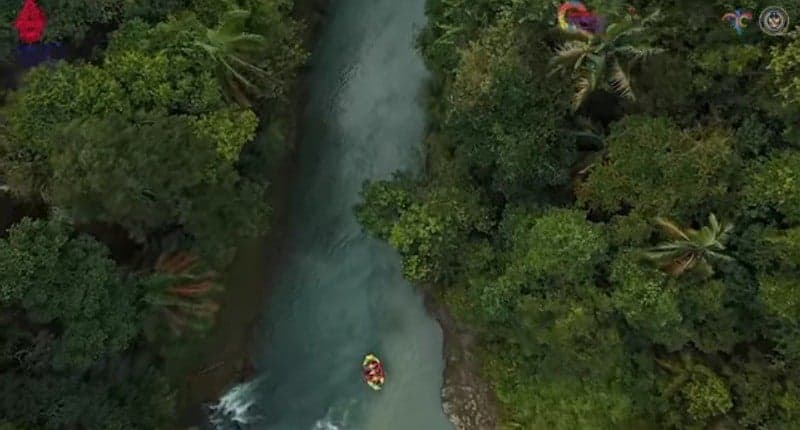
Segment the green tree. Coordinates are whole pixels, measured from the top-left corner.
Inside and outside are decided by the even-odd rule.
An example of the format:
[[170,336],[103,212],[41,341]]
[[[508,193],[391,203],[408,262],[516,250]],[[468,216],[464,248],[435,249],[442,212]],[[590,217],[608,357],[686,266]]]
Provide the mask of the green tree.
[[746,179],[746,183],[741,197],[743,204],[747,206],[753,211],[752,215],[771,218],[775,213],[788,222],[793,224],[800,223],[800,151],[788,150],[777,153],[762,163],[754,163],[749,170]]
[[57,338],[53,346],[52,365],[58,367],[85,367],[103,355],[125,349],[137,332],[136,295],[125,284],[120,271],[109,257],[105,247],[87,236],[77,235],[62,220],[36,221],[25,219],[10,230],[8,239],[0,241],[0,302],[5,306],[19,306],[25,310],[27,318],[34,324],[45,324]]
[[792,33],[789,44],[773,46],[770,51],[771,56],[771,60],[768,67],[772,79],[783,102],[789,104],[797,104],[800,100],[800,78],[798,78],[798,72],[800,69],[800,38],[797,33]]
[[623,428],[636,416],[634,394],[623,378],[629,378],[634,375],[623,373],[628,369],[620,370],[621,378],[615,379],[587,378],[561,373],[549,377],[542,375],[532,377],[525,374],[523,369],[506,370],[502,373],[493,370],[491,376],[497,385],[501,402],[508,411],[504,421],[505,428],[514,428],[568,430],[581,428],[603,430],[615,430]]
[[[459,63],[459,49],[471,40],[484,29],[490,27],[499,16],[502,7],[510,3],[506,1],[482,0],[458,0],[448,1],[436,0],[426,4],[426,14],[428,18],[428,24],[423,30],[420,36],[420,42],[427,65],[438,74],[445,75],[455,71]],[[525,5],[528,13],[532,12],[533,5]],[[538,7],[544,10],[548,9],[547,5]]]
[[[579,211],[553,209],[540,217],[516,220],[520,227],[515,227],[515,238],[508,257],[509,263],[504,272],[496,282],[492,282],[484,287],[482,297],[483,309],[490,318],[504,320],[514,315],[521,298],[526,295],[545,296],[551,294],[558,299],[570,293],[574,295],[588,294],[585,288],[590,288],[598,266],[603,260],[607,245],[599,227],[586,221],[585,214]],[[569,266],[571,270],[562,270]]]
[[122,362],[114,362],[110,369],[97,370],[86,374],[46,374],[36,375],[13,372],[3,372],[0,376],[0,412],[5,418],[24,425],[21,429],[70,429],[148,430],[158,428],[168,428],[174,406],[174,396],[163,378],[149,368],[140,369]]
[[475,194],[455,188],[442,188],[427,191],[420,201],[409,206],[400,216],[392,227],[388,240],[400,253],[403,258],[404,274],[408,279],[426,284],[454,279],[459,273],[464,246],[473,232],[487,231],[490,227],[490,218]]
[[755,246],[757,250],[753,253],[758,265],[762,267],[762,271],[768,271],[779,270],[785,272],[792,272],[800,269],[800,227],[793,227],[786,229],[780,229],[772,228],[761,231]]
[[250,58],[256,55],[266,45],[266,40],[263,36],[245,31],[246,22],[250,15],[250,11],[235,9],[226,12],[217,28],[206,30],[205,39],[196,41],[195,44],[210,56],[216,64],[230,94],[240,103],[246,106],[250,104],[247,94],[259,94],[262,89],[247,76],[251,75],[261,79],[268,78],[268,72],[255,64]]
[[732,401],[727,387],[724,381],[711,372],[708,371],[695,373],[689,382],[682,388],[681,392],[687,401],[689,415],[697,421],[703,421],[726,412],[732,407]]
[[572,100],[573,109],[577,110],[585,103],[591,93],[599,89],[610,90],[625,98],[635,99],[628,70],[635,61],[663,52],[663,49],[646,46],[639,40],[649,24],[659,19],[661,11],[657,10],[643,18],[625,14],[608,26],[603,34],[597,35],[591,34],[583,35],[582,39],[566,42],[557,49],[552,61],[555,72],[567,71],[575,82],[576,91]]
[[792,366],[787,367],[785,362],[775,361],[774,357],[752,349],[745,353],[735,356],[731,367],[726,376],[730,382],[731,392],[735,400],[732,412],[739,417],[737,421],[745,428],[764,428],[784,430],[795,428],[800,424],[800,386],[795,382],[797,369]]
[[157,22],[162,20],[172,13],[180,13],[180,9],[184,8],[196,2],[196,0],[140,0],[138,1],[128,1],[124,3],[124,8],[122,12],[122,18],[124,22],[134,19],[143,19],[149,22]]
[[791,324],[800,324],[800,288],[794,276],[776,275],[759,279],[761,301],[772,316]]
[[461,63],[445,96],[447,103],[444,109],[446,136],[453,141],[456,163],[463,164],[462,170],[470,174],[490,191],[502,193],[511,198],[527,195],[546,187],[562,185],[569,180],[569,168],[576,158],[576,149],[573,137],[564,131],[566,125],[564,117],[569,109],[563,101],[564,88],[548,84],[540,78],[544,67],[531,64],[529,51],[541,46],[537,41],[533,48],[521,43],[511,21],[504,19],[485,32],[484,36],[463,50]]
[[637,414],[632,401],[634,390],[621,335],[614,323],[613,309],[607,296],[593,284],[608,248],[601,227],[587,221],[585,213],[573,210],[549,209],[538,215],[516,216],[505,228],[512,243],[504,259],[509,262],[497,281],[489,282],[484,289],[481,309],[491,322],[485,336],[491,340],[491,353],[487,365],[501,402],[509,412],[504,424],[524,428],[590,428],[607,429],[620,428]]
[[[125,86],[131,87],[130,96],[148,98],[160,92],[170,95],[163,104],[154,107],[168,113],[183,113],[197,115],[221,109],[226,105],[223,91],[215,73],[213,60],[202,53],[191,49],[193,40],[205,29],[191,14],[185,15],[181,14],[180,18],[170,17],[167,21],[153,25],[137,19],[126,22],[112,35],[105,53],[104,66],[113,72]],[[169,66],[164,70],[152,63],[158,63],[164,58]],[[152,69],[159,73],[145,77],[144,72]],[[137,106],[137,110],[143,110],[147,107]]]
[[236,163],[244,146],[255,138],[258,125],[258,119],[254,112],[248,109],[236,109],[230,108],[212,112],[200,117],[193,123],[193,127],[199,135],[206,137],[213,141],[221,158],[229,163]]
[[[61,146],[55,135],[69,122],[112,114],[118,114],[126,118],[133,118],[135,112],[145,111],[164,116],[170,113],[198,114],[216,110],[222,107],[222,95],[213,74],[193,72],[191,68],[181,68],[187,62],[176,60],[180,57],[162,54],[146,55],[136,51],[125,51],[108,57],[102,66],[59,63],[55,68],[39,67],[27,74],[22,88],[11,96],[10,103],[2,109],[9,125],[3,130],[3,141],[1,158],[9,187],[17,195],[39,197],[52,173],[47,162],[50,153]],[[211,133],[208,129],[209,121],[221,127],[226,124],[218,114],[197,121],[198,133],[216,136],[221,132]],[[249,134],[254,127],[251,120],[242,124],[242,131]],[[222,151],[231,152],[225,143],[221,140]]]
[[747,312],[741,309],[730,286],[719,280],[711,280],[696,282],[686,282],[682,280],[677,283],[680,289],[679,294],[681,301],[680,305],[683,318],[683,332],[687,337],[687,341],[703,352],[711,354],[721,352],[731,353],[736,346],[745,344],[758,336],[747,320]]
[[[681,423],[673,423],[690,428],[703,428],[713,418],[724,414],[733,407],[733,403],[727,382],[708,367],[695,361],[691,355],[683,354],[680,360],[658,360],[658,364],[670,375],[668,382],[663,388],[662,395],[680,402],[672,407],[686,408],[687,415],[677,420],[686,420]],[[671,415],[675,415],[679,409],[671,411]]]
[[612,126],[611,132],[606,141],[608,154],[606,160],[592,168],[586,181],[579,185],[576,192],[580,204],[591,209],[610,214],[625,212],[627,216],[635,216],[644,219],[660,216],[684,218],[720,205],[729,192],[729,180],[734,163],[731,137],[727,131],[714,129],[700,129],[693,133],[683,132],[665,118],[652,118],[637,116],[629,116]]
[[[552,209],[532,221],[529,230],[516,240],[513,260],[521,262],[526,277],[541,280],[544,288],[557,288],[575,284],[592,282],[598,264],[603,261],[607,245],[601,227],[587,221],[585,213],[575,210]],[[568,271],[562,270],[567,264],[572,268]]]
[[404,176],[396,176],[392,181],[378,181],[364,184],[362,192],[363,202],[356,207],[356,214],[362,226],[372,234],[381,239],[386,240],[390,237],[392,229],[402,215],[415,201],[410,189],[416,184]]
[[151,31],[139,32],[140,36],[150,39],[146,43],[149,49],[156,49],[162,38],[168,41],[171,45],[193,53],[191,57],[204,61],[209,61],[226,93],[240,105],[249,106],[257,99],[281,100],[285,96],[296,70],[307,57],[299,42],[299,27],[289,16],[285,0],[272,0],[252,3],[242,8],[232,5],[233,9],[226,10],[215,26],[209,27],[202,23],[191,13],[162,23]]
[[690,343],[702,351],[709,353],[732,350],[735,345],[749,338],[751,334],[741,332],[739,316],[724,283],[715,280],[707,281],[678,280],[640,261],[636,252],[626,252],[616,257],[611,266],[610,280],[613,290],[611,297],[612,303],[638,335],[644,337],[673,351],[680,350]]
[[130,125],[124,118],[112,116],[74,124],[63,129],[59,136],[60,148],[50,156],[52,179],[46,195],[48,201],[65,209],[77,219],[117,223],[125,227],[137,238],[144,239],[148,234],[180,225],[205,247],[229,248],[243,238],[256,236],[262,232],[267,211],[262,187],[239,177],[232,165],[220,162],[214,143],[197,135],[187,119],[179,117],[143,117],[138,125]]
[[114,77],[103,68],[92,65],[76,66],[60,61],[54,68],[40,67],[32,69],[25,77],[22,88],[12,95],[10,102],[3,109],[9,123],[11,135],[26,144],[40,150],[46,145],[46,141],[54,126],[82,116],[98,115],[112,112],[127,113],[132,110],[124,89]]
[[628,323],[640,334],[650,339],[654,342],[666,345],[671,349],[679,349],[686,340],[685,335],[680,328],[684,318],[680,308],[680,291],[677,285],[670,282],[664,274],[655,269],[647,267],[641,264],[631,252],[617,256],[611,267],[610,281],[613,287],[612,300],[614,306],[623,316]]

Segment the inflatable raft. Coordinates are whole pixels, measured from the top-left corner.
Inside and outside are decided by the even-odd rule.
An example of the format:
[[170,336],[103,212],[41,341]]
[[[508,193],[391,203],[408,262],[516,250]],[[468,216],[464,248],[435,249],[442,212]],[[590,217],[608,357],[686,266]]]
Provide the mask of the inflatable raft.
[[362,363],[362,376],[369,387],[376,391],[380,391],[385,381],[385,373],[381,362],[374,354],[367,354]]

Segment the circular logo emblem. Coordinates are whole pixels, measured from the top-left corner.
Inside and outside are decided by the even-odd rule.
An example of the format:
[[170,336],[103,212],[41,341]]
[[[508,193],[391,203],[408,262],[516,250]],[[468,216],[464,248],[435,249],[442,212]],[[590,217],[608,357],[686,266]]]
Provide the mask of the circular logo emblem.
[[763,10],[759,18],[759,25],[763,32],[769,35],[774,36],[782,35],[787,31],[789,24],[789,16],[783,8],[776,6],[770,6]]

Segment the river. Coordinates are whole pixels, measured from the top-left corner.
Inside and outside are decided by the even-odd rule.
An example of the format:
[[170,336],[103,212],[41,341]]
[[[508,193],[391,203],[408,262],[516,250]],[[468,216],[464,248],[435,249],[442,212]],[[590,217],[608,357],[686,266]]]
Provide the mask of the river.
[[[255,360],[259,377],[230,391],[217,406],[216,423],[218,427],[272,430],[350,429],[355,430],[453,430],[442,410],[440,395],[443,376],[442,330],[425,311],[422,297],[402,278],[400,258],[389,246],[365,235],[354,216],[352,207],[358,203],[363,181],[389,177],[397,170],[418,171],[422,163],[420,148],[425,129],[425,112],[421,102],[428,75],[413,42],[424,23],[424,0],[334,0],[311,60],[310,95],[303,122],[304,139],[299,148],[297,180],[293,183],[287,250],[264,316],[265,344]],[[383,359],[388,377],[383,391],[373,392],[360,379],[360,360],[371,351]]]

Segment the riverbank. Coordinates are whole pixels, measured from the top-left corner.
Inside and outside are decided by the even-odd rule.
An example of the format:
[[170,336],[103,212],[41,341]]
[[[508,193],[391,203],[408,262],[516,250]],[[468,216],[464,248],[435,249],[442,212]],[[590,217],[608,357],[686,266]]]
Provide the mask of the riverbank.
[[445,360],[444,380],[441,392],[443,410],[456,430],[492,430],[497,428],[499,419],[496,396],[490,382],[483,377],[482,366],[476,350],[478,338],[469,328],[458,322],[441,299],[431,294],[425,294],[425,305],[428,311],[438,322],[443,332],[444,344],[443,352]]
[[[288,139],[294,146],[280,165],[271,181],[270,204],[274,211],[271,234],[242,248],[227,283],[229,290],[223,298],[218,324],[195,357],[203,357],[202,362],[193,366],[193,371],[182,388],[184,421],[188,425],[202,423],[205,418],[203,404],[216,400],[234,385],[253,377],[253,367],[250,360],[254,355],[253,347],[262,347],[268,341],[260,323],[275,278],[285,263],[286,235],[288,220],[288,194],[297,175],[296,164],[297,147],[302,140],[303,129],[297,123],[308,100],[308,68],[301,75],[293,98],[296,128]],[[495,428],[497,423],[492,388],[480,376],[480,365],[474,352],[475,338],[469,331],[457,324],[445,307],[428,297],[426,304],[427,312],[438,321],[444,336],[444,381],[440,391],[444,413],[457,430]],[[306,48],[313,46],[319,25],[323,22],[327,0],[298,2],[294,15],[307,22],[314,17],[304,38]]]
[[[178,400],[179,422],[183,428],[206,424],[206,405],[215,401],[233,386],[252,377],[254,369],[251,359],[254,352],[252,347],[259,345],[262,336],[258,329],[275,275],[283,260],[288,218],[289,193],[295,177],[297,148],[302,140],[301,118],[308,99],[309,69],[306,65],[300,70],[294,90],[290,96],[292,103],[291,115],[285,120],[293,125],[288,131],[286,138],[288,146],[268,178],[269,183],[268,202],[272,211],[269,232],[264,236],[241,246],[225,280],[227,288],[220,298],[220,309],[214,329],[193,347],[188,355],[200,359],[187,364],[183,383],[178,386]],[[305,49],[310,51],[324,19],[325,11],[330,0],[296,0],[293,16],[305,24],[302,38]]]

